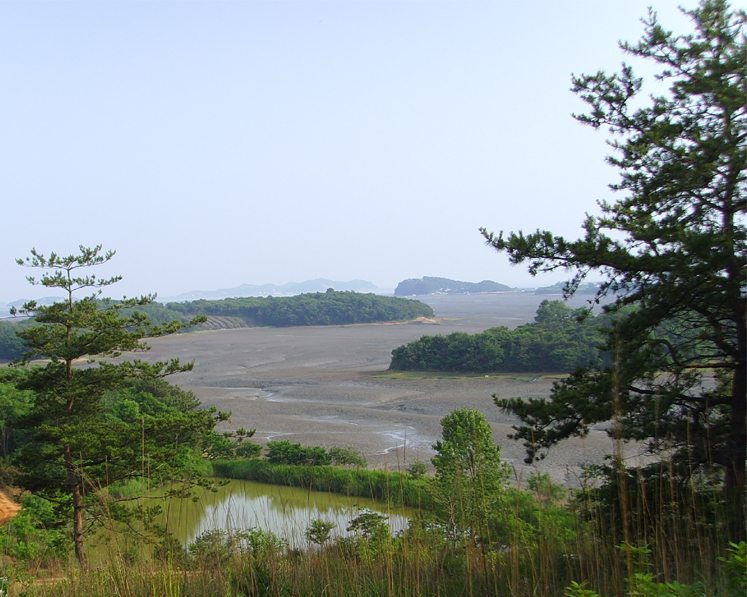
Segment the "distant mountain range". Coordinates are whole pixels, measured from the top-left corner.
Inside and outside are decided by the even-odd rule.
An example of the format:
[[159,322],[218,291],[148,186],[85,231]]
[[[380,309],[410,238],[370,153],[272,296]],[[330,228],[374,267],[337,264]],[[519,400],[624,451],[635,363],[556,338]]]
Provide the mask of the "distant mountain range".
[[428,294],[441,293],[447,294],[454,293],[470,293],[493,292],[510,291],[515,289],[503,284],[488,280],[484,280],[477,283],[466,282],[436,277],[425,277],[418,279],[410,279],[400,282],[394,292],[395,296],[428,295]]
[[282,285],[270,284],[257,285],[245,284],[232,288],[209,291],[192,291],[164,299],[159,297],[159,302],[177,302],[203,299],[218,300],[226,298],[233,298],[259,296],[279,295],[283,296],[317,292],[324,292],[330,288],[339,291],[374,292],[379,288],[370,282],[362,280],[342,281],[336,281],[319,278],[299,283],[291,282]]
[[[36,303],[40,305],[50,305],[56,302],[64,300],[64,298],[60,296],[49,296],[38,299],[36,299]],[[31,299],[20,299],[7,303],[0,303],[0,307],[21,307]]]

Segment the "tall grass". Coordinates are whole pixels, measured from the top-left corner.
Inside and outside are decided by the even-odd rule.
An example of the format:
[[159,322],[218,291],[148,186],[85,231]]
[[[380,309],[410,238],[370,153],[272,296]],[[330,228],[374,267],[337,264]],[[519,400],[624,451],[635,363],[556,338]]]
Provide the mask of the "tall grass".
[[414,534],[368,546],[362,539],[332,544],[326,548],[299,552],[235,550],[222,557],[217,555],[178,562],[174,560],[146,561],[134,565],[122,559],[102,568],[70,574],[68,578],[55,583],[32,585],[14,594],[32,597],[91,597],[119,595],[129,597],[267,596],[354,596],[358,597],[471,596],[560,596],[573,584],[589,587],[587,593],[570,591],[567,595],[633,595],[640,597],[704,595],[737,597],[744,594],[744,585],[729,585],[725,575],[714,582],[687,587],[651,577],[644,582],[639,574],[636,590],[628,578],[622,587],[613,582],[583,584],[573,561],[554,558],[534,559],[535,555],[522,549],[484,553],[474,546],[448,543],[422,534]]

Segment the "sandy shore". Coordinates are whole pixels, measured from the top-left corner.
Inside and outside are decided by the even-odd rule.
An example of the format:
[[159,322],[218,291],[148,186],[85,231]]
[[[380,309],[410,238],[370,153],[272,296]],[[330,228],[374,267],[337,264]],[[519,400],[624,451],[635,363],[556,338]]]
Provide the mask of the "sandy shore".
[[[414,378],[386,374],[393,348],[427,334],[447,334],[455,331],[476,332],[499,325],[513,327],[532,320],[538,303],[549,296],[511,293],[490,295],[431,296],[424,300],[433,306],[438,320],[418,323],[282,328],[247,328],[172,336],[153,340],[147,361],[175,357],[195,362],[194,372],[174,376],[170,380],[195,393],[204,405],[232,411],[230,428],[257,428],[256,441],[287,439],[307,445],[354,446],[363,452],[371,466],[400,470],[418,459],[428,463],[434,453],[430,446],[440,437],[440,419],[454,408],[470,407],[480,409],[493,426],[494,441],[502,446],[503,458],[515,466],[518,481],[526,478],[534,469],[523,466],[524,448],[508,438],[514,420],[494,406],[491,396],[514,397],[547,397],[555,378],[543,376],[438,377]],[[555,481],[577,486],[582,465],[600,462],[612,445],[602,429],[596,429],[586,439],[570,440],[552,451],[536,468],[549,473]],[[585,304],[578,297],[572,305]]]

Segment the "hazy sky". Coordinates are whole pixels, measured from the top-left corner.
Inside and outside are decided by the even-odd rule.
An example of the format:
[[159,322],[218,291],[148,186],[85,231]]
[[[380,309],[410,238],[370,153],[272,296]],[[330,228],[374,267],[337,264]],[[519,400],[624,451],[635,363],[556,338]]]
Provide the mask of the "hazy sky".
[[28,286],[14,259],[35,249],[68,254],[82,244],[117,249],[112,264],[98,273],[124,275],[112,295],[154,293],[167,297],[191,290],[328,278],[335,280],[366,279],[383,288],[393,288],[401,279],[430,275],[473,281],[488,279],[519,286],[545,285],[564,278],[562,274],[535,279],[482,244],[480,225],[495,231],[543,228],[576,237],[585,212],[593,210],[617,175],[604,161],[606,134],[579,125],[569,116],[585,107],[569,90],[571,74],[617,69],[624,58],[616,41],[639,39],[648,4],[654,4],[664,25],[684,33],[689,27],[670,0],[500,1],[485,2],[0,2],[0,179],[4,220],[0,240],[0,302],[51,294]]

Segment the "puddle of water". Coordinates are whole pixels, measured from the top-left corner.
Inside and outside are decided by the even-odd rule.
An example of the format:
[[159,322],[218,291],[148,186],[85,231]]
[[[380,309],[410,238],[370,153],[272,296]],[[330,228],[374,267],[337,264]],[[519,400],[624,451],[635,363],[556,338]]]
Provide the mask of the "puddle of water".
[[232,480],[214,492],[204,492],[197,501],[173,499],[166,504],[163,520],[169,530],[185,545],[193,541],[204,532],[217,529],[238,531],[253,528],[269,531],[286,540],[291,548],[306,548],[310,545],[305,536],[305,532],[313,520],[319,519],[335,524],[331,537],[350,536],[346,530],[352,520],[365,508],[387,516],[393,534],[405,529],[409,519],[415,515],[413,509],[398,507],[390,510],[384,505],[371,499],[305,490],[300,488],[264,484],[245,481]]

